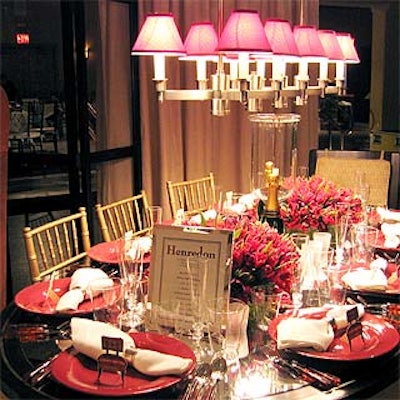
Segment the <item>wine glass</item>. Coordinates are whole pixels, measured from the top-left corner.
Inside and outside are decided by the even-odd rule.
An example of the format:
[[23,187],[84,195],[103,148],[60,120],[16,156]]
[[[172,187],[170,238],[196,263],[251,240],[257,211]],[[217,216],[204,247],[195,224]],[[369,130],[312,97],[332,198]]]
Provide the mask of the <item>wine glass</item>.
[[147,302],[146,293],[144,286],[144,269],[143,262],[145,250],[135,241],[141,239],[133,236],[132,232],[128,232],[120,242],[119,259],[120,275],[125,288],[125,298],[124,311],[121,319],[123,329],[129,330],[132,329],[140,330],[144,329],[144,322]]
[[189,257],[186,260],[186,269],[188,278],[190,298],[189,304],[186,303],[185,307],[189,307],[188,311],[192,318],[190,333],[191,339],[193,343],[194,352],[198,361],[202,360],[207,354],[207,350],[203,348],[201,344],[208,322],[208,314],[206,304],[206,291],[209,274],[209,260],[201,258]]

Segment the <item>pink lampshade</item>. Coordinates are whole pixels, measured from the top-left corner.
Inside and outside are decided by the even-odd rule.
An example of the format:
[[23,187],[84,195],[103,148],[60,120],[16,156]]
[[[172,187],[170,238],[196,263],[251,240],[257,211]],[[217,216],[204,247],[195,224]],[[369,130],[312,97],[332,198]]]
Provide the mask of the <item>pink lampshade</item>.
[[336,35],[343,54],[345,59],[345,63],[351,64],[352,63],[357,64],[355,63],[360,63],[360,60],[356,49],[354,43],[354,39],[349,33],[341,32],[337,32]]
[[322,57],[326,57],[323,47],[318,36],[317,30],[314,26],[302,25],[295,26],[293,31],[295,40],[299,53],[300,57],[306,57],[318,61]]
[[193,56],[198,56],[203,57],[216,55],[216,50],[218,43],[218,39],[217,34],[212,23],[210,22],[199,22],[192,24],[186,37],[184,44],[185,49],[188,57]]
[[185,53],[185,49],[180,35],[172,14],[168,13],[163,14],[151,14],[146,17],[132,50],[132,54],[141,54],[150,55],[160,53],[167,55],[172,55],[176,56]]
[[335,31],[331,30],[318,30],[318,36],[324,49],[326,55],[330,61],[343,61],[344,57],[336,35]]
[[266,52],[271,52],[271,48],[266,36],[261,20],[257,11],[249,10],[233,10],[221,34],[219,41],[217,50],[221,52],[245,52],[249,53]]
[[289,21],[281,19],[267,19],[265,22],[264,28],[268,41],[270,44],[274,55],[285,55],[298,56],[299,52],[296,44],[291,26]]

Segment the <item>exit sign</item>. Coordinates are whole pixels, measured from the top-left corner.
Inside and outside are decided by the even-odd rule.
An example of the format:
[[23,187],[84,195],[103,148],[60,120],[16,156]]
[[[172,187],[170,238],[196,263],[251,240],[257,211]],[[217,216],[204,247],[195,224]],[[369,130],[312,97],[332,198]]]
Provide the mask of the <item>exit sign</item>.
[[25,45],[29,44],[30,40],[30,36],[29,33],[16,33],[16,43],[19,45]]

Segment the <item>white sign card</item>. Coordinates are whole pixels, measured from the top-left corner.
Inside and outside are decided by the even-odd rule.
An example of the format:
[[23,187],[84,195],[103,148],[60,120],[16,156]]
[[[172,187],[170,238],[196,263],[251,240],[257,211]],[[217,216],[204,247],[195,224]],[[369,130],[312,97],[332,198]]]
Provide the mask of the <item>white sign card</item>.
[[[174,309],[181,317],[187,321],[193,317],[196,300],[200,298],[200,292],[202,292],[201,298],[210,300],[224,297],[229,299],[231,272],[233,230],[220,230],[211,228],[162,225],[156,225],[154,231],[151,257],[149,299],[152,304],[164,305],[169,308],[172,303],[179,304],[179,309]],[[201,270],[206,262],[207,268],[206,280],[203,289],[198,286],[202,280]]]

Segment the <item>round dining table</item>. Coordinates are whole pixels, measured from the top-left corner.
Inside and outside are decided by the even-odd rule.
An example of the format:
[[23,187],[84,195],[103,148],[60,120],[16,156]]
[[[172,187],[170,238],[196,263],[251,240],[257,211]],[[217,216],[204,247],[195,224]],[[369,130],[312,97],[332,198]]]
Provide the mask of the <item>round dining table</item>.
[[[15,328],[21,324],[34,323],[47,324],[50,332],[68,322],[71,316],[45,315],[38,313],[33,313],[23,309],[12,302],[1,312],[1,343],[0,347],[1,361],[1,389],[6,398],[18,398],[31,399],[35,398],[60,399],[73,399],[94,398],[94,396],[68,387],[58,382],[50,375],[37,384],[28,380],[29,374],[45,361],[50,359],[61,351],[56,339],[51,337],[36,341],[22,340],[14,334]],[[341,384],[329,390],[322,391],[308,384],[296,385],[289,389],[273,395],[276,400],[316,399],[374,398],[378,399],[382,398],[391,399],[397,398],[399,391],[398,383],[399,373],[399,347],[395,346],[393,350],[381,356],[355,362],[336,363],[332,372],[341,377]],[[153,399],[178,399],[183,389],[183,384],[178,384],[136,396],[130,396],[130,398]],[[117,394],[114,398],[128,398]],[[313,367],[323,365],[317,362]]]

